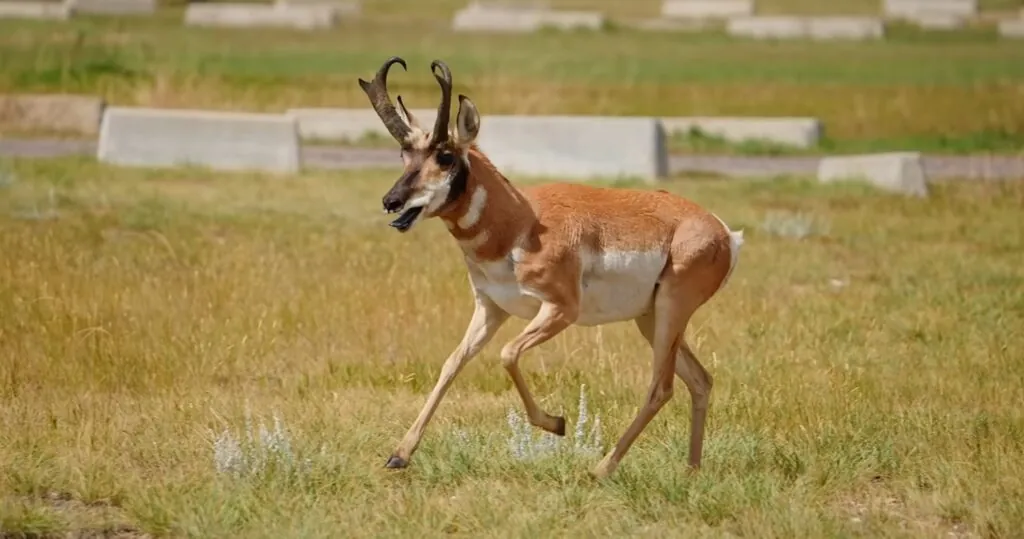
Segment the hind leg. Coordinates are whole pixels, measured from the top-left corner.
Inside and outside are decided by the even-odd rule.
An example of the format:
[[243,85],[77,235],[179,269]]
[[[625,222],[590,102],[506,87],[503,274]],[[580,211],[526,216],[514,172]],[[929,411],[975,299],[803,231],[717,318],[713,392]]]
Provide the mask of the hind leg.
[[[695,469],[700,467],[701,460],[706,418],[713,381],[711,376],[700,363],[681,335],[680,342],[675,358],[674,365],[675,374],[684,381],[691,396],[691,435],[689,451],[689,465]],[[635,319],[638,329],[653,347],[653,343],[655,322],[653,312]]]
[[640,434],[661,409],[672,398],[674,378],[673,374],[674,360],[682,335],[679,330],[686,315],[679,310],[677,301],[672,297],[673,291],[671,286],[662,286],[655,295],[654,308],[656,315],[654,319],[652,345],[653,359],[651,380],[645,403],[616,445],[593,470],[592,475],[597,478],[606,477],[612,473]]

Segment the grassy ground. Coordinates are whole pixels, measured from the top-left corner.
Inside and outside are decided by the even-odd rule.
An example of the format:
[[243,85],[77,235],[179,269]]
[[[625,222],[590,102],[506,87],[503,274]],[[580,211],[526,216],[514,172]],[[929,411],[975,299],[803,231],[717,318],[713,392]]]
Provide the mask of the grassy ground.
[[295,106],[366,107],[366,100],[354,80],[370,76],[385,58],[396,53],[410,60],[410,73],[395,73],[392,86],[414,107],[433,107],[438,93],[428,67],[432,58],[445,58],[454,70],[457,91],[472,95],[485,113],[521,113],[817,116],[826,123],[826,137],[821,150],[832,152],[892,149],[963,153],[982,151],[1019,152],[1024,146],[1024,47],[1013,41],[996,39],[992,28],[972,28],[949,35],[923,33],[906,27],[893,27],[889,41],[875,44],[733,41],[715,32],[694,34],[647,33],[615,27],[601,32],[547,33],[531,36],[453,35],[448,28],[451,6],[411,12],[406,2],[369,2],[366,17],[326,32],[187,29],[180,24],[180,10],[149,19],[127,21],[86,19],[65,23],[0,22],[0,92],[80,92],[101,94],[114,104],[278,111]]
[[[703,471],[694,477],[685,471],[689,400],[680,394],[649,427],[610,482],[595,485],[586,474],[599,457],[562,451],[530,462],[512,456],[505,413],[522,408],[495,353],[526,322],[512,321],[457,380],[408,470],[393,474],[381,466],[409,424],[470,316],[470,299],[457,248],[436,221],[401,237],[388,227],[378,202],[395,171],[310,174],[291,178],[211,174],[196,170],[153,172],[110,169],[87,160],[15,161],[0,168],[0,481],[0,535],[118,530],[125,536],[274,537],[467,536],[557,536],[1010,537],[1024,526],[1024,432],[1019,340],[1024,321],[1024,239],[1019,223],[1024,184],[940,184],[929,201],[907,200],[847,185],[819,186],[797,179],[772,183],[689,179],[664,185],[711,208],[748,237],[740,264],[728,287],[696,316],[688,338],[715,378]],[[528,354],[523,366],[545,409],[566,411],[571,432],[580,416],[576,398],[585,383],[591,420],[598,416],[605,447],[620,435],[642,399],[649,374],[647,346],[629,323],[599,329],[573,329]],[[270,456],[293,456],[297,468],[275,459],[262,475],[218,473],[213,443],[225,429],[244,439],[247,412],[257,424],[278,416],[291,444],[269,435]],[[803,239],[772,234],[758,226],[777,211],[810,216],[815,224]]]

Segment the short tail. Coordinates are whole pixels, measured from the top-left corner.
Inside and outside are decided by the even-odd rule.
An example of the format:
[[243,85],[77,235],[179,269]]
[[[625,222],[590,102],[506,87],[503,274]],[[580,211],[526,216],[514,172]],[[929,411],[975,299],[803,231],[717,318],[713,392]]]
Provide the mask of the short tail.
[[741,248],[744,243],[744,230],[742,229],[735,231],[731,230],[716,214],[715,217],[721,223],[728,235],[730,240],[730,264],[727,273],[722,282],[721,287],[725,286],[737,264],[739,255]]

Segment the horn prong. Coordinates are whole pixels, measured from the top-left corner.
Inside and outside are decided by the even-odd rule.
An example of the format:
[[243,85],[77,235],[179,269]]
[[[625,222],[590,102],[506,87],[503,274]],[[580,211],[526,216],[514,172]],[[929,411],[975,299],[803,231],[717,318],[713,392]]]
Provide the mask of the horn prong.
[[359,77],[358,81],[360,86],[367,95],[374,109],[392,136],[401,143],[405,144],[411,129],[395,108],[387,91],[387,77],[390,67],[396,63],[402,66],[403,70],[407,71],[407,66],[405,60],[397,56],[392,56],[378,69],[373,80],[368,82]]
[[[450,116],[452,93],[452,77],[451,72],[447,65],[441,60],[434,60],[431,64],[431,71],[441,88],[442,94],[441,101],[439,105],[432,138],[432,145],[436,146],[448,140],[448,128]],[[437,70],[441,71],[439,76]]]

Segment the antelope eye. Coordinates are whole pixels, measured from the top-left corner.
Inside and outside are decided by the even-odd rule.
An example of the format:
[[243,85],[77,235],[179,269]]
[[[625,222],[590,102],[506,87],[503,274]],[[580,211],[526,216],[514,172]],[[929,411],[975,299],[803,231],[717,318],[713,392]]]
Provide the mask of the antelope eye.
[[437,154],[436,159],[437,163],[443,167],[447,167],[451,166],[454,162],[454,157],[452,153],[446,151]]

